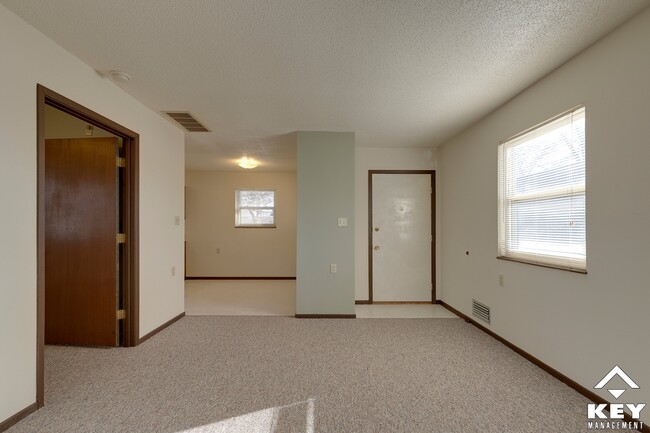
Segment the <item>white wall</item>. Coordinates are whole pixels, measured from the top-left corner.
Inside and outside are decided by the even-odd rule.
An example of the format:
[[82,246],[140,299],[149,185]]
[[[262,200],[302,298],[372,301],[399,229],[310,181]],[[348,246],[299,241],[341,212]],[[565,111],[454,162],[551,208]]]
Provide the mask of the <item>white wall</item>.
[[[354,251],[355,212],[354,205],[354,171],[355,149],[354,133],[326,132],[297,132],[297,257],[296,314],[355,314],[354,295],[355,256]],[[348,227],[337,227],[337,217],[347,217]],[[337,264],[337,273],[330,273],[330,264]]]
[[[0,376],[0,422],[35,402],[36,380],[36,84],[41,84],[139,133],[140,139],[140,334],[144,335],[183,311],[182,249],[183,226],[174,226],[174,217],[183,213],[184,140],[182,132],[126,94],[111,82],[99,76],[95,71],[25,23],[4,7],[0,5],[0,57],[4,59],[0,87],[0,200],[3,204],[0,219],[0,237],[4,246],[0,251]],[[174,279],[170,275],[170,269],[175,264],[179,271]]]
[[93,134],[89,137],[85,134],[88,123],[51,106],[45,105],[44,125],[45,129],[44,133],[46,139],[79,138],[115,137],[115,135],[96,126],[93,126]]
[[[436,149],[424,148],[379,148],[357,147],[355,159],[355,213],[356,217],[355,228],[355,300],[367,300],[369,286],[368,263],[368,170],[435,170],[437,166],[436,157]],[[440,210],[439,189],[439,182],[436,178],[437,199],[436,208],[438,215]],[[440,267],[439,252],[440,244],[439,240],[436,244],[436,268]],[[436,234],[439,234],[440,218],[436,216]],[[436,285],[439,286],[439,276],[436,280]]]
[[[253,171],[248,172],[220,171],[187,171],[185,176],[187,216],[186,222],[187,268],[187,276],[200,277],[295,277],[296,267],[296,172],[277,172],[269,173]],[[276,215],[276,228],[235,228],[235,189],[275,189]]]
[[[518,96],[476,125],[441,148],[439,158],[442,192],[442,300],[470,316],[472,297],[491,306],[493,320],[490,329],[590,390],[614,365],[618,365],[634,379],[641,388],[627,391],[621,400],[650,403],[650,379],[648,333],[650,329],[650,121],[650,10],[646,10],[631,21]],[[587,225],[587,275],[497,260],[497,146],[500,141],[581,103],[586,105]],[[609,401],[614,399],[604,390],[593,390]],[[650,422],[650,410],[644,409],[642,419]],[[499,287],[498,274],[504,275],[505,287]]]

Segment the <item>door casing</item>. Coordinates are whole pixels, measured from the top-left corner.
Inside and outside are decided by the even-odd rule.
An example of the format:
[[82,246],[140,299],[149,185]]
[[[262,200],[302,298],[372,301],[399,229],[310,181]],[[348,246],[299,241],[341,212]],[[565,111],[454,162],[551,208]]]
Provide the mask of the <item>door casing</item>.
[[139,175],[139,135],[127,128],[39,84],[37,88],[37,297],[37,331],[36,398],[37,408],[44,406],[44,390],[45,306],[45,196],[44,192],[45,180],[45,106],[49,105],[123,138],[124,154],[126,161],[123,190],[124,198],[123,220],[126,243],[124,250],[123,277],[122,284],[126,317],[124,324],[124,346],[131,347],[139,344]]
[[435,222],[436,214],[436,207],[435,170],[369,170],[368,173],[368,300],[358,300],[355,304],[373,304],[373,209],[373,174],[429,174],[431,179],[431,188],[432,192],[431,199],[431,224],[433,240],[431,243],[431,267],[432,289],[432,299],[431,303],[437,303],[436,292],[436,277],[435,266],[436,258],[435,254],[436,246],[436,226]]

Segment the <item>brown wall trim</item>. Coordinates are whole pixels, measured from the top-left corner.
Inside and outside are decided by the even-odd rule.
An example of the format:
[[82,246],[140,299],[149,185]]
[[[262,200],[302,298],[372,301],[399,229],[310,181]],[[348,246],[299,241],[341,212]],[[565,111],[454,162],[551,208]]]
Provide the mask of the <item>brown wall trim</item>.
[[38,410],[38,404],[35,402],[30,405],[12,416],[1,422],[0,423],[0,432],[4,432],[31,414]]
[[435,303],[432,301],[373,301],[374,306],[375,305],[419,305],[426,304],[430,305]]
[[372,305],[373,299],[373,206],[372,193],[373,189],[372,182],[372,175],[375,171],[369,169],[367,182],[368,186],[368,303]]
[[355,300],[355,305],[391,305],[414,304],[436,304],[440,302],[438,300],[430,301],[381,301],[359,300]]
[[[497,340],[518,354],[560,381],[564,383],[596,404],[608,404],[611,403],[576,382],[537,358],[505,339],[477,322],[443,301],[440,301],[439,304],[463,319],[470,323]],[[639,429],[640,432],[650,433],[650,427],[643,423],[643,428]],[[634,421],[626,411],[623,418],[628,422]]]
[[124,264],[124,308],[127,314],[124,325],[125,329],[123,344],[128,347],[136,346],[139,342],[139,134],[79,104],[64,96],[37,83],[36,92],[37,123],[36,127],[37,137],[37,281],[37,348],[36,371],[36,401],[38,408],[44,406],[44,359],[45,283],[44,279],[45,265],[45,196],[40,192],[45,184],[45,106],[49,105],[123,138],[127,163],[125,175],[124,220],[124,230],[127,235]]
[[304,319],[356,319],[356,314],[296,314],[294,317]]
[[171,325],[185,316],[185,312],[183,312],[164,323],[147,334],[139,339],[139,344],[141,344],[154,336],[166,328]]
[[436,233],[436,187],[435,170],[368,170],[368,303],[373,304],[373,209],[373,197],[372,190],[373,183],[372,178],[373,174],[429,174],[430,178],[432,194],[431,195],[431,225],[433,240],[431,244],[431,276],[432,280],[431,303],[436,303],[436,246],[437,242]]
[[199,277],[193,276],[187,276],[184,280],[296,280],[296,277],[266,277],[262,276],[258,277],[225,277],[203,276]]

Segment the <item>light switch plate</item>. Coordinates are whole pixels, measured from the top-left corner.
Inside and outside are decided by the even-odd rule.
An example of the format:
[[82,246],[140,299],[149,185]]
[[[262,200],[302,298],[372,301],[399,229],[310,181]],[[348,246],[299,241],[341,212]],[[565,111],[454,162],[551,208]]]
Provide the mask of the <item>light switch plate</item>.
[[347,227],[348,225],[348,219],[345,217],[338,217],[338,221],[337,223],[338,227]]

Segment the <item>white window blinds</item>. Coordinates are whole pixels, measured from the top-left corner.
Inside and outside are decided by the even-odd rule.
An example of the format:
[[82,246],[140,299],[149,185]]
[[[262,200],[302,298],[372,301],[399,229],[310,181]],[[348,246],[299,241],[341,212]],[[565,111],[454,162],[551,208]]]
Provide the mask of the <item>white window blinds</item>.
[[585,164],[585,108],[581,107],[501,143],[498,150],[499,170],[499,257],[579,271],[586,271]]

